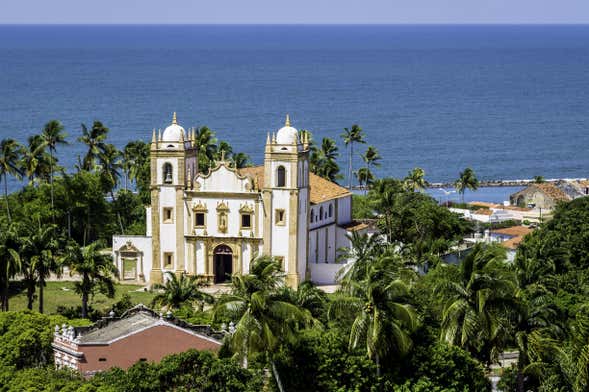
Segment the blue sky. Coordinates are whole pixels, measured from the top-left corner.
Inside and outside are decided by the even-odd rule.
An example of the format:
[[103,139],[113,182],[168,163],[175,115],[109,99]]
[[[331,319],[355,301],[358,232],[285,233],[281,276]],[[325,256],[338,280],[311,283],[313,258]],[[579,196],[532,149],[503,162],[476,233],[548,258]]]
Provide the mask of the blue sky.
[[385,24],[390,23],[589,23],[589,0],[328,0],[126,0],[0,0],[0,24],[42,23],[60,23],[73,24],[108,23],[215,24],[219,23],[268,24],[331,23]]

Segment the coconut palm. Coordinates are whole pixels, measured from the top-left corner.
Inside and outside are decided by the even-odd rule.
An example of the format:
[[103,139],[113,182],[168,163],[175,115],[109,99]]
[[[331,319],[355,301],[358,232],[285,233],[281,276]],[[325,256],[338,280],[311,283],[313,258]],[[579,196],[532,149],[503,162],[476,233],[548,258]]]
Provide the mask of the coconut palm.
[[349,184],[348,188],[351,189],[352,185],[352,176],[354,172],[353,167],[354,143],[366,143],[362,129],[359,125],[355,124],[350,128],[344,128],[344,133],[340,136],[343,138],[345,146],[349,148],[348,167],[348,176]]
[[384,245],[382,238],[377,235],[360,234],[355,231],[347,235],[351,245],[340,249],[339,259],[346,261],[346,268],[341,269],[338,273],[337,278],[339,282],[345,285],[350,284],[355,281],[359,281],[365,278],[370,264],[375,257],[383,253]]
[[26,148],[23,148],[23,154],[21,160],[21,165],[23,170],[23,174],[28,178],[28,185],[35,185],[35,179],[42,179],[47,180],[49,176],[51,164],[51,157],[46,151],[46,146],[41,135],[34,135],[27,138],[28,143]]
[[99,158],[100,154],[104,152],[106,144],[104,142],[110,130],[99,121],[94,121],[90,130],[89,131],[85,124],[81,124],[82,132],[82,136],[77,139],[86,145],[88,149],[86,154],[83,159],[82,164],[82,170],[90,171],[94,169],[96,162]]
[[20,156],[22,149],[20,145],[13,139],[4,139],[0,141],[0,180],[4,180],[4,197],[8,221],[11,222],[11,217],[8,198],[8,192],[7,177],[10,175],[19,178],[21,177]]
[[[120,175],[121,177],[120,171],[122,167],[121,158],[121,153],[113,144],[107,144],[103,146],[103,151],[99,154],[100,166],[100,179],[105,192],[109,193],[113,201],[116,202],[114,190],[118,186]],[[117,210],[116,212],[120,228],[122,234],[124,234],[124,229],[119,211]]]
[[281,271],[281,262],[270,257],[262,256],[251,262],[250,274],[244,275],[237,275],[232,278],[232,292],[220,297],[215,307],[213,320],[228,319],[236,321],[235,330],[229,341],[229,347],[241,361],[244,367],[247,367],[249,357],[256,353],[264,353],[268,362],[273,363],[270,355],[280,343],[294,340],[298,330],[302,327],[311,325],[314,321],[309,311],[285,300],[280,295],[280,288],[284,286],[284,275]]
[[359,169],[359,170],[355,172],[355,175],[358,181],[359,185],[364,187],[364,193],[366,194],[369,187],[374,183],[375,179],[375,178],[373,174],[367,167],[364,167]]
[[314,173],[333,182],[335,182],[342,177],[339,173],[339,167],[337,163],[337,159],[339,155],[338,148],[334,140],[329,138],[323,138],[320,149],[318,151],[318,155],[315,159],[314,166],[312,161],[311,167],[315,166],[315,170],[312,170]]
[[[490,364],[502,348],[507,331],[506,314],[515,308],[514,299],[516,284],[514,274],[507,268],[505,249],[496,244],[486,245],[479,243],[473,247],[472,251],[464,258],[457,271],[451,278],[440,281],[436,287],[435,292],[444,298],[445,305],[442,313],[441,332],[441,340],[461,347],[483,362]],[[441,268],[448,268],[445,264]]]
[[1,228],[0,233],[0,299],[2,311],[9,311],[9,289],[10,279],[20,272],[21,266],[21,261],[18,252],[18,245],[16,232],[11,224],[10,226]]
[[39,290],[39,312],[43,314],[44,308],[44,288],[46,284],[46,280],[52,272],[59,273],[60,268],[55,256],[58,246],[58,242],[55,238],[55,225],[45,225],[30,223],[23,225],[23,231],[19,237],[21,255],[26,255],[26,261],[23,259],[23,265],[25,262],[30,265],[26,268],[30,270],[29,278],[35,280]]
[[199,276],[190,276],[183,273],[179,276],[170,272],[165,272],[165,284],[157,284],[153,285],[153,289],[159,291],[152,299],[152,306],[156,305],[161,307],[165,307],[170,310],[176,310],[181,308],[183,304],[195,302],[199,304],[201,311],[203,310],[205,304],[211,304],[215,301],[212,296],[199,289],[207,285]]
[[211,167],[215,160],[217,148],[217,139],[216,139],[213,131],[207,127],[203,126],[198,128],[195,135],[196,142],[195,142],[198,152],[199,167],[199,171],[203,173],[207,173],[210,167]]
[[384,255],[372,258],[366,269],[365,277],[360,280],[343,281],[340,289],[333,298],[328,311],[328,318],[333,319],[352,316],[353,320],[349,340],[349,349],[355,349],[362,346],[366,348],[367,356],[375,361],[378,376],[380,376],[380,363],[383,358],[394,356],[398,357],[407,354],[412,346],[410,335],[417,327],[418,323],[417,313],[409,303],[409,283],[415,276],[414,271],[406,267],[398,255]]
[[55,156],[56,149],[58,144],[67,144],[66,137],[68,135],[63,132],[64,128],[63,126],[58,120],[50,120],[44,127],[41,135],[43,139],[46,146],[49,147],[50,155],[50,176],[51,198],[51,206],[54,211],[54,197],[53,184],[54,164],[56,161]]
[[225,141],[220,141],[217,147],[217,151],[215,153],[215,160],[218,161],[222,159],[229,161],[231,161],[231,160],[233,153],[233,149],[231,145],[227,142]]
[[460,172],[458,180],[454,184],[457,191],[461,194],[462,198],[462,202],[464,203],[464,194],[467,189],[474,191],[478,189],[479,183],[477,178],[473,169],[467,167],[464,171]]
[[231,159],[231,165],[236,168],[238,169],[246,167],[251,166],[251,160],[249,156],[247,154],[243,153],[233,153]]
[[84,247],[80,247],[77,243],[73,242],[67,246],[64,254],[61,259],[62,264],[67,265],[70,270],[70,275],[78,275],[81,279],[74,283],[75,290],[77,294],[81,295],[82,305],[82,309],[81,318],[87,318],[89,297],[98,291],[113,299],[115,291],[113,278],[116,273],[116,268],[113,263],[111,255],[107,252],[102,251],[103,245],[98,241]]
[[411,192],[420,191],[424,190],[428,185],[425,179],[425,172],[422,168],[416,167],[408,173],[404,180],[404,185],[405,189],[411,191]]

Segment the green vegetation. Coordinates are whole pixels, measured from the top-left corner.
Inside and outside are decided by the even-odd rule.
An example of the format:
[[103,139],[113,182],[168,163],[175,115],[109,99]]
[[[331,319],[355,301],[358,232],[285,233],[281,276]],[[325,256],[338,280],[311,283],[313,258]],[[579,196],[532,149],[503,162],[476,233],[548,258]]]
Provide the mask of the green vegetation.
[[[51,281],[46,283],[44,294],[45,296],[45,312],[48,314],[57,314],[68,309],[81,309],[81,300],[80,296],[76,291],[75,282],[71,281]],[[142,303],[146,305],[150,304],[155,294],[151,291],[145,290],[143,286],[122,284],[114,284],[114,291],[115,295],[112,299],[98,291],[89,297],[89,306],[90,308],[105,314],[112,309],[113,305],[122,299],[125,295],[129,296],[130,301],[134,304]],[[11,291],[10,302],[11,310],[18,311],[26,310],[28,301],[25,288],[20,284],[11,284]],[[79,317],[81,313],[77,315]]]
[[[506,349],[518,351],[517,365],[505,371],[500,384],[505,391],[587,391],[589,384],[589,197],[559,205],[552,218],[523,240],[513,263],[507,263],[505,250],[496,245],[476,245],[458,266],[444,263],[441,256],[473,230],[473,226],[420,191],[427,184],[424,171],[417,167],[402,180],[389,178],[376,179],[371,171],[379,162],[379,152],[370,145],[362,155],[365,165],[356,172],[360,184],[367,185],[365,196],[354,196],[354,217],[373,219],[383,235],[351,235],[351,248],[339,250],[341,256],[355,261],[339,275],[340,288],[329,296],[307,281],[296,290],[286,286],[280,261],[263,255],[252,262],[249,275],[233,277],[230,292],[217,298],[202,293],[199,277],[170,275],[168,282],[149,293],[139,287],[113,284],[114,270],[107,254],[100,253],[114,232],[139,233],[145,228],[143,203],[149,200],[149,147],[143,142],[131,142],[122,153],[107,142],[108,128],[96,121],[90,129],[83,125],[80,140],[88,149],[74,173],[59,170],[55,152],[66,141],[61,123],[52,121],[24,147],[10,140],[0,142],[0,181],[5,181],[5,199],[0,212],[0,292],[3,311],[0,315],[0,391],[159,391],[163,390],[242,391],[276,390],[287,391],[490,391],[489,369]],[[99,318],[112,309],[119,315],[138,302],[169,310],[187,321],[209,323],[227,333],[219,355],[192,351],[167,357],[159,364],[139,363],[125,371],[113,368],[86,381],[76,374],[52,369],[51,343],[54,325],[66,322],[79,325]],[[202,127],[195,131],[201,170],[208,170],[219,158],[229,159],[237,168],[247,163],[247,157],[234,153],[229,143],[217,141],[212,130]],[[332,180],[338,178],[336,142],[326,138],[313,150],[314,170]],[[360,126],[354,126],[343,136],[350,153],[349,172],[352,173],[353,144],[365,142]],[[473,170],[467,167],[455,184],[460,194],[479,185]],[[7,195],[6,177],[25,178],[27,184],[19,192]],[[51,282],[49,277],[61,274],[66,264],[76,275],[76,282]],[[31,311],[36,302],[50,316]]]
[[459,177],[455,183],[455,187],[457,191],[462,197],[462,201],[464,204],[464,194],[467,189],[474,191],[478,189],[479,183],[477,178],[473,169],[468,166],[464,171],[460,172]]
[[362,128],[359,125],[355,124],[350,128],[344,128],[344,132],[341,136],[343,140],[346,147],[348,147],[349,154],[348,159],[348,178],[349,184],[348,188],[351,189],[352,187],[353,173],[354,173],[353,166],[354,148],[354,144],[359,143],[363,144],[366,143]]

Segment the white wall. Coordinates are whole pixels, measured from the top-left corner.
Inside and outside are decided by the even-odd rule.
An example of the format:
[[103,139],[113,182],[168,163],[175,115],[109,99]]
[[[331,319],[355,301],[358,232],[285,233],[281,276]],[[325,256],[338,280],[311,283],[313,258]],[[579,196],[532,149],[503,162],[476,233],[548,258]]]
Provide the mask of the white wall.
[[[206,192],[230,192],[235,193],[237,192],[250,193],[253,191],[246,188],[251,187],[251,180],[247,177],[240,178],[234,170],[228,168],[222,164],[213,170],[210,175],[200,173],[195,179],[193,186],[195,190]],[[197,182],[199,186],[196,185]]]
[[[243,236],[250,236],[251,230],[241,230],[241,215],[240,210],[242,206],[246,205],[254,211],[251,223],[255,233],[255,199],[233,197],[205,196],[199,197],[198,194],[188,203],[188,209],[186,210],[186,233],[189,234],[203,235],[206,228],[208,236],[229,237],[239,236],[240,230]],[[198,228],[194,228],[194,213],[192,209],[200,203],[207,208],[205,215],[205,228]],[[224,203],[229,209],[227,213],[227,232],[223,233],[219,231],[218,222],[218,213],[217,208],[220,203]],[[260,231],[262,228],[262,221],[260,221]]]
[[311,263],[310,262],[309,267],[311,277],[311,281],[317,284],[335,284],[337,275],[340,270],[349,266],[350,265],[344,264],[329,264],[321,263],[317,264]]
[[349,223],[352,221],[352,195],[336,199],[337,203],[337,211],[338,209],[337,218],[337,224],[341,225]]
[[[336,200],[330,200],[325,202],[317,204],[310,205],[309,220],[309,228],[312,229],[335,223],[337,214],[336,209]],[[329,208],[330,204],[332,208],[332,215],[333,216],[329,217]],[[313,221],[311,221],[312,214],[314,217]],[[320,214],[321,210],[323,210],[323,215]]]
[[112,253],[113,261],[119,272],[122,273],[122,263],[118,251],[129,242],[143,254],[143,258],[139,257],[137,259],[137,264],[136,269],[138,275],[141,271],[141,260],[143,263],[143,271],[145,282],[149,284],[150,272],[152,268],[152,246],[151,237],[147,236],[119,235],[115,235],[113,238],[113,249]]

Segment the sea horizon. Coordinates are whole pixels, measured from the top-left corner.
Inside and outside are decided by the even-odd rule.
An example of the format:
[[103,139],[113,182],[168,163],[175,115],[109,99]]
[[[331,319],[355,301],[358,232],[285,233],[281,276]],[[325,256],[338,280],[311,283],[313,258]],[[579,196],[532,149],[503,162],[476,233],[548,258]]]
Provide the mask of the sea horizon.
[[[206,125],[217,132],[217,138],[229,142],[235,151],[248,153],[256,165],[262,161],[266,133],[280,129],[288,112],[295,127],[312,131],[316,139],[331,137],[339,144],[341,173],[346,174],[347,152],[339,135],[355,122],[364,128],[368,145],[375,145],[384,159],[376,175],[402,177],[415,166],[424,168],[429,182],[451,182],[468,165],[484,180],[532,178],[539,175],[549,178],[588,177],[589,157],[584,152],[589,144],[589,83],[584,72],[589,64],[589,25],[585,24],[466,24],[189,24],[0,24],[0,138],[11,136],[22,142],[51,119],[61,119],[73,144],[57,150],[60,163],[70,171],[84,148],[74,140],[80,135],[80,124],[100,120],[111,129],[109,140],[121,149],[129,140],[151,140],[151,130],[168,126],[174,110],[184,128]],[[361,166],[360,156],[355,156],[355,169]],[[10,179],[11,190],[19,186]]]

